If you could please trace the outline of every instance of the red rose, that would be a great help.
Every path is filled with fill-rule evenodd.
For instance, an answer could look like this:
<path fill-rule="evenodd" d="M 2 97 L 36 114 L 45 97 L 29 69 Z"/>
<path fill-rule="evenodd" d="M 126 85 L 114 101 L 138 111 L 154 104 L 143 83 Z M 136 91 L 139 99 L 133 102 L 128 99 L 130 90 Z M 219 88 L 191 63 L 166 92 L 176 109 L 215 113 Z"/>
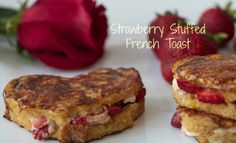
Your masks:
<path fill-rule="evenodd" d="M 104 43 L 107 36 L 107 27 L 108 27 L 106 15 L 104 14 L 105 8 L 101 5 L 96 7 L 96 3 L 92 0 L 39 0 L 31 7 L 26 9 L 23 13 L 21 21 L 18 28 L 18 43 L 21 48 L 27 51 L 32 55 L 44 63 L 50 66 L 62 69 L 73 69 L 85 67 L 90 65 L 97 61 L 102 55 L 104 50 Z"/>

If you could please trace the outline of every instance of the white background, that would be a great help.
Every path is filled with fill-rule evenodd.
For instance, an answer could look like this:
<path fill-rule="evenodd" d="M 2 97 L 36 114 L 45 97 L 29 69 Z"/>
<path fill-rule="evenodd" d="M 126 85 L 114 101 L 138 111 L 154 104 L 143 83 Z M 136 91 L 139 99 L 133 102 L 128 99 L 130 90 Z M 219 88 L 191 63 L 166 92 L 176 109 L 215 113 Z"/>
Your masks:
<path fill-rule="evenodd" d="M 106 52 L 103 58 L 94 65 L 85 69 L 74 71 L 63 71 L 57 70 L 47 67 L 40 63 L 36 62 L 31 63 L 23 59 L 15 53 L 15 51 L 5 44 L 0 42 L 0 90 L 2 91 L 7 83 L 12 79 L 23 75 L 34 74 L 54 74 L 64 76 L 72 76 L 89 71 L 90 70 L 99 67 L 134 67 L 139 70 L 147 90 L 146 103 L 146 110 L 144 115 L 136 122 L 134 127 L 116 135 L 109 136 L 101 140 L 93 141 L 99 143 L 151 143 L 197 143 L 193 138 L 187 137 L 179 130 L 170 126 L 170 120 L 175 108 L 175 104 L 171 96 L 170 85 L 163 80 L 160 72 L 159 61 L 155 59 L 151 51 L 144 49 L 140 50 L 134 49 L 125 49 L 125 35 L 113 35 L 111 33 L 106 45 Z M 223 3 L 226 1 L 220 0 L 156 0 L 100 0 L 99 2 L 104 4 L 107 8 L 107 13 L 110 24 L 115 23 L 119 23 L 129 25 L 134 25 L 139 24 L 144 25 L 148 25 L 151 20 L 155 17 L 155 13 L 162 13 L 166 10 L 178 10 L 179 14 L 184 16 L 191 22 L 196 22 L 198 17 L 203 10 L 218 3 Z M 1 117 L 0 118 L 0 143 L 29 143 L 36 142 L 28 132 L 14 124 Z M 0 5 L 17 8 L 18 6 L 18 1 L 14 0 L 0 0 Z M 4 104 L 2 96 L 0 99 L 0 115 L 4 115 Z M 141 39 L 145 40 L 146 35 L 142 35 Z M 135 35 L 134 38 L 140 39 L 141 38 Z M 46 141 L 52 143 L 56 143 L 56 141 Z"/>

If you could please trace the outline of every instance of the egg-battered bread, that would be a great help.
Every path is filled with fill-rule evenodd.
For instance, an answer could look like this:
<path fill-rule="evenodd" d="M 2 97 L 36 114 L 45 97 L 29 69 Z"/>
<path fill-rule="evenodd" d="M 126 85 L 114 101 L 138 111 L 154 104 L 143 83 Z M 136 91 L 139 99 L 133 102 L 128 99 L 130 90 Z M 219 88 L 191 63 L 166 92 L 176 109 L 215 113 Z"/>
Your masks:
<path fill-rule="evenodd" d="M 181 118 L 182 127 L 182 131 L 188 136 L 190 136 L 194 137 L 201 143 L 235 143 L 236 141 L 236 121 L 231 119 L 223 118 L 219 116 L 212 114 L 207 113 L 183 107 L 179 107 L 177 111 L 179 114 Z"/>
<path fill-rule="evenodd" d="M 4 98 L 6 106 L 6 111 L 4 117 L 14 122 L 32 132 L 34 138 L 39 140 L 50 139 L 50 138 L 59 140 L 63 143 L 81 143 L 102 137 L 106 135 L 121 131 L 132 126 L 135 119 L 143 113 L 144 109 L 144 102 L 145 90 L 139 74 L 134 68 L 120 68 L 116 69 L 102 68 L 93 71 L 85 75 L 81 75 L 71 78 L 62 77 L 50 75 L 38 75 L 24 76 L 13 80 L 8 84 L 4 90 Z"/>
<path fill-rule="evenodd" d="M 215 55 L 203 56 L 195 56 L 186 58 L 182 60 L 180 60 L 174 64 L 172 70 L 174 74 L 174 77 L 176 80 L 181 79 L 188 81 L 197 86 L 205 88 L 209 88 L 218 90 L 223 93 L 224 98 L 229 102 L 233 102 L 236 101 L 236 55 L 227 55 L 213 54 Z"/>
<path fill-rule="evenodd" d="M 196 56 L 188 58 L 181 60 L 174 64 L 173 69 L 174 75 L 174 79 L 172 85 L 173 95 L 176 102 L 180 105 L 189 108 L 207 112 L 219 115 L 223 117 L 234 119 L 236 120 L 236 106 L 235 102 L 236 98 L 236 55 L 212 55 L 208 56 Z M 181 89 L 177 82 L 181 79 L 188 82 L 195 86 L 208 90 L 213 90 L 219 92 L 223 98 L 225 102 L 221 104 L 216 104 L 205 102 L 199 101 L 197 97 L 197 93 L 190 93 Z"/>
<path fill-rule="evenodd" d="M 214 54 L 216 55 L 200 56 L 195 56 L 186 58 L 178 61 L 173 65 L 172 70 L 174 74 L 174 78 L 172 84 L 172 90 L 173 96 L 175 101 L 179 107 L 178 111 L 181 119 L 182 129 L 186 134 L 188 136 L 194 136 L 201 143 L 236 143 L 236 55 L 224 55 Z"/>

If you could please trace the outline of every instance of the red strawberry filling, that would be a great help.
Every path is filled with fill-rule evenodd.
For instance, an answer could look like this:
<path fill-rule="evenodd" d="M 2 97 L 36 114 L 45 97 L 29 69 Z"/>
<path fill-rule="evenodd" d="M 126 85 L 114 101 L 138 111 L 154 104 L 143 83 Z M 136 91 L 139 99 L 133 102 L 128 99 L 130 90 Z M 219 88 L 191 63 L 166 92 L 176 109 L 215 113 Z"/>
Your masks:
<path fill-rule="evenodd" d="M 198 91 L 202 89 L 202 88 L 195 85 L 187 81 L 182 79 L 178 79 L 177 82 L 179 88 L 184 91 L 190 93 L 194 94 L 198 92 Z"/>
<path fill-rule="evenodd" d="M 134 102 L 138 102 L 144 100 L 144 98 L 146 94 L 146 90 L 144 87 L 143 89 L 139 91 L 137 96 L 134 98 L 136 98 L 135 101 L 126 103 L 128 102 L 121 101 L 118 103 L 111 106 L 105 108 L 102 112 L 94 114 L 82 116 L 76 117 L 71 120 L 71 124 L 83 125 L 91 123 L 94 124 L 99 123 L 103 123 L 109 120 L 111 116 L 112 117 L 115 116 L 121 112 L 123 108 L 129 104 Z"/>
<path fill-rule="evenodd" d="M 139 91 L 137 96 L 136 97 L 136 102 L 138 102 L 144 100 L 144 98 L 146 94 L 146 89 L 145 88 L 141 88 L 143 89 Z"/>
<path fill-rule="evenodd" d="M 31 121 L 33 128 L 39 129 L 40 128 L 45 125 L 48 121 L 47 118 L 43 117 L 42 117 L 38 119 L 36 119 Z"/>
<path fill-rule="evenodd" d="M 38 129 L 34 129 L 32 132 L 33 137 L 37 140 L 42 140 L 48 137 L 49 135 L 48 127 L 50 126 L 46 125 Z"/>
<path fill-rule="evenodd" d="M 221 93 L 220 93 L 217 91 L 213 89 L 206 89 L 198 91 L 197 95 L 197 99 L 202 102 L 206 103 L 221 104 L 225 103 L 224 98 Z"/>
<path fill-rule="evenodd" d="M 115 104 L 115 105 L 108 107 L 108 115 L 113 116 L 114 116 L 121 112 L 122 110 L 122 106 L 119 104 Z"/>
<path fill-rule="evenodd" d="M 178 86 L 179 88 L 184 91 L 192 94 L 196 94 L 197 99 L 201 102 L 215 104 L 221 104 L 225 103 L 223 95 L 218 91 L 213 89 L 205 89 L 201 87 L 195 85 L 185 80 L 179 79 L 177 80 Z"/>
<path fill-rule="evenodd" d="M 35 119 L 31 121 L 32 127 L 33 128 L 32 133 L 33 137 L 38 140 L 42 140 L 48 137 L 49 135 L 48 126 L 49 128 L 48 123 L 48 119 L 44 117 L 40 117 L 42 118 Z"/>
<path fill-rule="evenodd" d="M 49 137 L 49 133 L 50 135 L 54 130 L 54 123 L 47 119 L 48 118 L 42 117 L 40 118 L 35 118 L 31 119 L 32 129 L 32 134 L 34 138 L 38 140 L 42 140 L 47 138 Z"/>
<path fill-rule="evenodd" d="M 176 128 L 181 128 L 182 127 L 181 120 L 180 116 L 178 112 L 176 112 L 173 116 L 171 120 L 171 125 Z"/>
<path fill-rule="evenodd" d="M 71 122 L 73 124 L 80 124 L 85 125 L 87 122 L 86 116 L 81 116 L 83 117 L 78 117 L 74 118 Z"/>

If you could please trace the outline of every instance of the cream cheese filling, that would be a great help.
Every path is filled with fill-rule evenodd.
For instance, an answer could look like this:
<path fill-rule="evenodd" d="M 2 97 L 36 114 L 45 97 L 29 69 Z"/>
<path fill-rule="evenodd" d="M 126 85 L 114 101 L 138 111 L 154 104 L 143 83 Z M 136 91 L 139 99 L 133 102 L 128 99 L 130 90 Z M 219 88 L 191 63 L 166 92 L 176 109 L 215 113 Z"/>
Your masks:
<path fill-rule="evenodd" d="M 108 113 L 109 112 L 107 107 L 104 107 L 103 112 L 96 113 L 91 115 L 92 114 L 86 114 L 80 117 L 84 117 L 86 118 L 86 122 L 89 124 L 104 124 L 110 121 L 111 117 Z M 134 95 L 132 95 L 122 101 L 124 104 L 129 103 L 135 103 L 136 99 L 136 96 Z"/>
<path fill-rule="evenodd" d="M 106 123 L 111 119 L 109 115 L 108 114 L 108 110 L 104 110 L 106 111 L 99 114 L 91 115 L 86 116 L 86 121 L 90 124 L 105 124 Z"/>
<path fill-rule="evenodd" d="M 132 95 L 127 98 L 123 100 L 123 103 L 134 103 L 136 100 L 136 96 L 134 95 Z"/>
<path fill-rule="evenodd" d="M 186 128 L 182 126 L 181 129 L 186 135 L 191 137 L 195 137 L 199 135 L 199 133 L 188 131 Z"/>
<path fill-rule="evenodd" d="M 182 96 L 186 95 L 186 92 L 179 88 L 178 84 L 176 79 L 174 78 L 172 82 L 172 86 L 174 90 L 178 91 L 179 95 Z"/>

